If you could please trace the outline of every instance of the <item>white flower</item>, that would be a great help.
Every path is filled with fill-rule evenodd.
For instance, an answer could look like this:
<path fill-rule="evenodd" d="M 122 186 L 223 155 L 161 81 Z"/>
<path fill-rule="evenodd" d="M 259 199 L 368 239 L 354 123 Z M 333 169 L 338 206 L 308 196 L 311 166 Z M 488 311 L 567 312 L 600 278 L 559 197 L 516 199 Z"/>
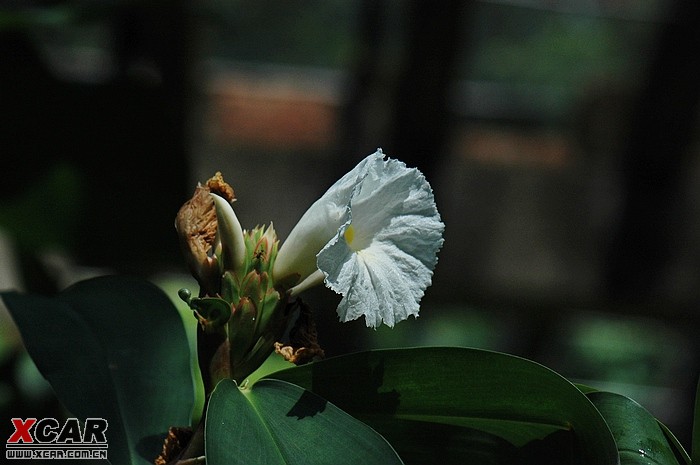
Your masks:
<path fill-rule="evenodd" d="M 367 325 L 376 328 L 383 322 L 389 326 L 418 313 L 420 300 L 431 281 L 432 273 L 437 261 L 436 255 L 442 244 L 444 225 L 436 208 L 432 190 L 420 171 L 408 168 L 402 162 L 392 159 L 385 160 L 383 152 L 379 150 L 360 162 L 357 166 L 338 181 L 307 210 L 280 249 L 273 271 L 276 282 L 289 278 L 299 284 L 291 290 L 293 295 L 322 281 L 330 288 L 343 296 L 338 308 L 339 318 L 344 322 L 365 316 Z"/>

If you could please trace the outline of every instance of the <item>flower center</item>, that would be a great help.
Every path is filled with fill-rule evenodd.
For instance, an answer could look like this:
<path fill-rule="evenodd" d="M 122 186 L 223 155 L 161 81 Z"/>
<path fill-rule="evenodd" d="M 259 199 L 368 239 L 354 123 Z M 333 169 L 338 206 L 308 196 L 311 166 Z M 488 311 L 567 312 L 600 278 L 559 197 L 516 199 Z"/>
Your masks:
<path fill-rule="evenodd" d="M 346 228 L 343 234 L 343 237 L 348 247 L 355 253 L 359 253 L 366 249 L 370 245 L 367 236 L 363 232 L 361 228 L 359 232 L 354 228 L 353 224 L 349 224 Z"/>
<path fill-rule="evenodd" d="M 369 247 L 372 241 L 372 237 L 367 237 L 361 226 L 359 230 L 355 229 L 355 226 L 351 223 L 345 228 L 345 232 L 343 232 L 343 238 L 350 249 L 351 250 L 356 253 L 360 253 Z"/>
<path fill-rule="evenodd" d="M 346 229 L 344 233 L 344 237 L 346 242 L 349 246 L 351 246 L 355 235 L 353 226 L 351 223 Z"/>

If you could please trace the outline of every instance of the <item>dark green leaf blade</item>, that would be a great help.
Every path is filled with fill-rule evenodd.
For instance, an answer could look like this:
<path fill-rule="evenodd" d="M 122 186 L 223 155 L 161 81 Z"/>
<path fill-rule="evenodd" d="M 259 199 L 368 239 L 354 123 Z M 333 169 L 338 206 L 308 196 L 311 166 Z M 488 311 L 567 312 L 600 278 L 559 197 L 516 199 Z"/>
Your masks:
<path fill-rule="evenodd" d="M 665 436 L 656 419 L 638 403 L 624 396 L 614 393 L 601 391 L 589 393 L 588 396 L 606 420 L 616 440 L 622 464 L 667 465 L 678 465 L 676 458 Z"/>
<path fill-rule="evenodd" d="M 212 395 L 207 413 L 206 434 L 206 455 L 208 465 L 250 464 L 254 463 L 294 465 L 335 464 L 373 464 L 382 465 L 401 464 L 400 460 L 389 444 L 373 430 L 331 404 L 310 392 L 289 383 L 275 380 L 261 380 L 249 389 L 239 390 L 232 380 L 224 380 L 218 384 Z"/>
<path fill-rule="evenodd" d="M 109 460 L 116 465 L 150 464 L 160 452 L 163 437 L 169 426 L 189 426 L 194 393 L 190 369 L 190 354 L 182 320 L 170 300 L 154 285 L 136 278 L 109 276 L 80 282 L 54 297 L 5 293 L 3 299 L 19 329 L 26 347 L 41 372 L 51 384 L 57 396 L 71 413 L 79 418 L 100 417 L 108 419 Z"/>
<path fill-rule="evenodd" d="M 209 401 L 206 415 L 205 434 L 205 453 L 208 465 L 224 465 L 249 464 L 256 463 L 274 465 L 284 465 L 285 462 L 279 451 L 272 435 L 256 411 L 241 392 L 233 380 L 222 380 L 215 388 Z"/>
<path fill-rule="evenodd" d="M 416 435 L 406 435 L 406 439 L 391 437 L 391 430 L 400 422 L 412 421 L 426 423 L 459 426 L 470 435 L 475 430 L 502 438 L 519 448 L 530 441 L 538 441 L 558 431 L 573 430 L 577 440 L 575 455 L 581 463 L 608 465 L 618 463 L 617 447 L 605 421 L 584 394 L 560 375 L 534 362 L 505 354 L 474 349 L 441 347 L 429 348 L 378 350 L 338 357 L 274 373 L 268 377 L 288 381 L 310 390 L 372 426 L 387 438 L 407 462 L 412 460 L 403 452 L 415 449 Z M 432 447 L 427 440 L 424 447 Z"/>
<path fill-rule="evenodd" d="M 247 396 L 258 412 L 266 421 L 268 426 L 280 445 L 283 454 L 291 463 L 308 464 L 340 463 L 355 464 L 359 463 L 388 465 L 401 463 L 393 448 L 375 431 L 320 397 L 295 385 L 277 380 L 260 380 L 247 392 Z"/>

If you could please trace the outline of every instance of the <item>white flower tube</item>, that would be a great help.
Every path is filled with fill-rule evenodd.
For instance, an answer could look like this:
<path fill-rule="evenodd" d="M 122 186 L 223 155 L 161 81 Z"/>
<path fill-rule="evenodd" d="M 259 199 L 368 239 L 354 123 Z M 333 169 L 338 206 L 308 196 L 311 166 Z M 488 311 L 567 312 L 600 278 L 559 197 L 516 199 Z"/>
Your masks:
<path fill-rule="evenodd" d="M 350 213 L 350 200 L 355 189 L 367 175 L 368 165 L 371 159 L 377 157 L 382 158 L 381 150 L 365 159 L 328 189 L 326 193 L 309 208 L 298 222 L 282 245 L 274 265 L 273 274 L 276 282 L 288 279 L 292 276 L 296 276 L 296 282 L 303 281 L 317 270 L 316 255 L 337 233 L 340 227 L 348 221 Z"/>
<path fill-rule="evenodd" d="M 343 296 L 338 308 L 339 317 L 343 322 L 356 319 L 364 315 L 368 326 L 377 328 L 382 322 L 390 326 L 418 313 L 420 300 L 431 281 L 439 250 L 443 242 L 442 235 L 444 228 L 435 204 L 432 189 L 418 169 L 410 169 L 398 160 L 386 159 L 379 150 L 366 158 L 336 183 L 308 209 L 280 249 L 273 271 L 276 280 L 297 274 L 300 288 L 306 288 L 323 280 L 327 286 Z"/>

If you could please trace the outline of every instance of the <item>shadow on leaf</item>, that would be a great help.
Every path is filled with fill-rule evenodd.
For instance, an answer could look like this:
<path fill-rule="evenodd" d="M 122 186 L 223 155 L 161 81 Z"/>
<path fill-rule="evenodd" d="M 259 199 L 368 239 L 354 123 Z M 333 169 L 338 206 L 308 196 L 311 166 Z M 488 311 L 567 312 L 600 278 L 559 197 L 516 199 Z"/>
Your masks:
<path fill-rule="evenodd" d="M 318 413 L 322 413 L 326 407 L 327 401 L 309 391 L 304 391 L 299 399 L 286 415 L 288 417 L 295 417 L 299 420 L 303 419 L 307 417 L 312 417 Z"/>

